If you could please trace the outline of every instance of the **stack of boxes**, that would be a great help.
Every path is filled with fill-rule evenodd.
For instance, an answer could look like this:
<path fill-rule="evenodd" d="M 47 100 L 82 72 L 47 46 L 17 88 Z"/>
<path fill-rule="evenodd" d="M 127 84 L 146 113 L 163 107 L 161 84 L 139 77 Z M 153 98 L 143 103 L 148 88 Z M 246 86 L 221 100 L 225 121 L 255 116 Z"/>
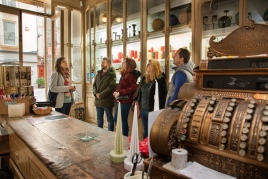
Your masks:
<path fill-rule="evenodd" d="M 25 114 L 28 114 L 30 111 L 29 107 L 34 101 L 35 103 L 34 92 L 34 88 L 31 84 L 31 67 L 29 66 L 0 66 L 0 115 L 3 114 L 9 114 L 8 106 L 11 104 L 15 106 L 14 104 L 19 103 L 25 103 Z"/>
<path fill-rule="evenodd" d="M 32 85 L 31 87 L 31 67 L 29 66 L 0 66 L 0 85 L 2 86 L 2 90 L 4 87 L 5 95 L 15 95 L 18 97 L 34 96 L 34 89 Z"/>

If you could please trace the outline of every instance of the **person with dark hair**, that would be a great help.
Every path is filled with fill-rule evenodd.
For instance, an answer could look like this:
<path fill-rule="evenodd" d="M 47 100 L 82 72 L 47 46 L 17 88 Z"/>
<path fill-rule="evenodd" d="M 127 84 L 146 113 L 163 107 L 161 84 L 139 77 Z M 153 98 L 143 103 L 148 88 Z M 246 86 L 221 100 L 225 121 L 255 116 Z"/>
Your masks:
<path fill-rule="evenodd" d="M 49 88 L 51 92 L 58 93 L 55 106 L 55 110 L 59 112 L 64 114 L 69 115 L 72 104 L 74 104 L 73 91 L 75 91 L 76 87 L 70 84 L 70 76 L 68 68 L 68 64 L 66 58 L 64 57 L 59 57 L 56 61 L 55 68 L 55 72 L 53 72 L 50 79 L 50 83 Z"/>
<path fill-rule="evenodd" d="M 173 68 L 175 71 L 175 72 L 172 77 L 170 82 L 168 91 L 166 99 L 166 106 L 169 106 L 170 103 L 178 98 L 178 94 L 181 87 L 184 83 L 189 83 L 193 82 L 193 70 L 194 66 L 193 62 L 189 61 L 190 59 L 190 53 L 187 49 L 181 48 L 180 47 L 173 55 L 173 64 L 177 66 Z"/>
<path fill-rule="evenodd" d="M 138 107 L 138 116 L 140 113 L 141 119 L 142 117 L 143 131 L 143 139 L 145 139 L 148 135 L 148 116 L 149 112 L 154 111 L 155 99 L 155 94 L 156 84 L 158 85 L 159 109 L 163 109 L 165 106 L 165 101 L 167 92 L 166 77 L 162 70 L 160 63 L 157 60 L 154 59 L 150 60 L 146 68 L 146 73 L 141 80 L 140 85 L 139 91 L 137 96 L 135 99 L 134 103 L 136 103 Z"/>
<path fill-rule="evenodd" d="M 133 100 L 133 96 L 136 90 L 137 84 L 137 80 L 141 73 L 139 71 L 135 70 L 137 66 L 135 60 L 130 58 L 125 58 L 122 64 L 121 75 L 121 77 L 117 88 L 113 94 L 114 98 L 119 102 L 121 103 L 121 108 L 122 128 L 123 134 L 124 136 L 128 136 L 129 129 L 128 120 L 128 116 Z M 117 103 L 114 118 L 115 124 L 117 120 L 118 109 L 118 105 Z"/>
<path fill-rule="evenodd" d="M 93 84 L 93 93 L 95 97 L 95 102 L 97 117 L 97 123 L 98 127 L 103 128 L 103 124 L 104 120 L 103 117 L 105 111 L 106 115 L 108 123 L 108 130 L 110 131 L 114 131 L 114 124 L 112 112 L 113 111 L 114 103 L 113 93 L 116 87 L 116 75 L 112 67 L 111 66 L 111 61 L 110 59 L 106 57 L 102 59 L 101 65 L 102 69 L 98 71 Z"/>

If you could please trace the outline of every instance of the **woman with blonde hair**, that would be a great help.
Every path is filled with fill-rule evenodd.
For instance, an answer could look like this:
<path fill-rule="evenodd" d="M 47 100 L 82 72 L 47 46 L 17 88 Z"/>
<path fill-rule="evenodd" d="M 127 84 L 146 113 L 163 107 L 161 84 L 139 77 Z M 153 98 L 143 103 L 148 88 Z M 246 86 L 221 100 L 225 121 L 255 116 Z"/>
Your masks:
<path fill-rule="evenodd" d="M 167 92 L 167 89 L 165 76 L 159 63 L 157 60 L 151 59 L 148 64 L 146 68 L 146 73 L 143 77 L 140 83 L 140 87 L 139 92 L 136 98 L 135 99 L 136 105 L 137 103 L 139 110 L 140 108 L 140 117 L 141 115 L 144 130 L 143 134 L 143 138 L 146 138 L 148 135 L 148 113 L 152 111 L 154 111 L 154 107 L 155 99 L 154 99 L 156 84 L 158 84 L 159 104 L 159 109 L 163 109 L 165 106 L 165 100 Z"/>

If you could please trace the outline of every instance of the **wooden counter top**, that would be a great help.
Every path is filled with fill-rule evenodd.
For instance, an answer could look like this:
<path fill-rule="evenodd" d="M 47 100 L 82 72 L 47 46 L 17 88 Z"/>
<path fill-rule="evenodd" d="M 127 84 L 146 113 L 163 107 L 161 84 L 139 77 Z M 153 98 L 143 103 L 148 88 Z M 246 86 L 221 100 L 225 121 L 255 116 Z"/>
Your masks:
<path fill-rule="evenodd" d="M 127 171 L 124 168 L 124 163 L 115 163 L 110 161 L 109 156 L 110 151 L 114 149 L 115 137 L 115 133 L 98 127 L 93 125 L 59 113 L 52 111 L 51 115 L 39 116 L 32 114 L 17 118 L 9 118 L 4 115 L 1 116 L 0 121 L 2 124 L 6 122 L 6 126 L 10 128 L 43 163 L 57 178 L 122 178 Z M 98 135 L 95 139 L 84 143 L 80 138 L 86 135 L 86 134 L 90 136 Z M 127 150 L 128 143 L 127 138 L 124 138 L 124 145 Z M 61 118 L 59 119 L 52 119 L 54 118 Z"/>

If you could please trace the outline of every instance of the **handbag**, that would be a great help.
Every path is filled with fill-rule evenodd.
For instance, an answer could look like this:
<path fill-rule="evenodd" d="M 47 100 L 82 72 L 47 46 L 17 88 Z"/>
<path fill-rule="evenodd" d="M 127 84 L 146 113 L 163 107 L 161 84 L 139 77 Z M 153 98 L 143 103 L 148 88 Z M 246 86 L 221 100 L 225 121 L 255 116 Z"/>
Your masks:
<path fill-rule="evenodd" d="M 48 95 L 48 99 L 50 102 L 51 103 L 51 107 L 55 107 L 56 105 L 56 101 L 58 93 L 52 92 L 51 91 L 49 88 Z M 58 85 L 59 77 L 58 77 L 57 81 L 57 85 Z"/>
<path fill-rule="evenodd" d="M 48 98 L 50 102 L 52 107 L 55 107 L 56 103 L 56 101 L 58 93 L 52 92 L 51 92 L 49 88 L 48 94 Z"/>
<path fill-rule="evenodd" d="M 120 96 L 116 99 L 119 100 L 128 100 L 129 99 L 128 95 L 123 95 L 125 96 Z"/>

